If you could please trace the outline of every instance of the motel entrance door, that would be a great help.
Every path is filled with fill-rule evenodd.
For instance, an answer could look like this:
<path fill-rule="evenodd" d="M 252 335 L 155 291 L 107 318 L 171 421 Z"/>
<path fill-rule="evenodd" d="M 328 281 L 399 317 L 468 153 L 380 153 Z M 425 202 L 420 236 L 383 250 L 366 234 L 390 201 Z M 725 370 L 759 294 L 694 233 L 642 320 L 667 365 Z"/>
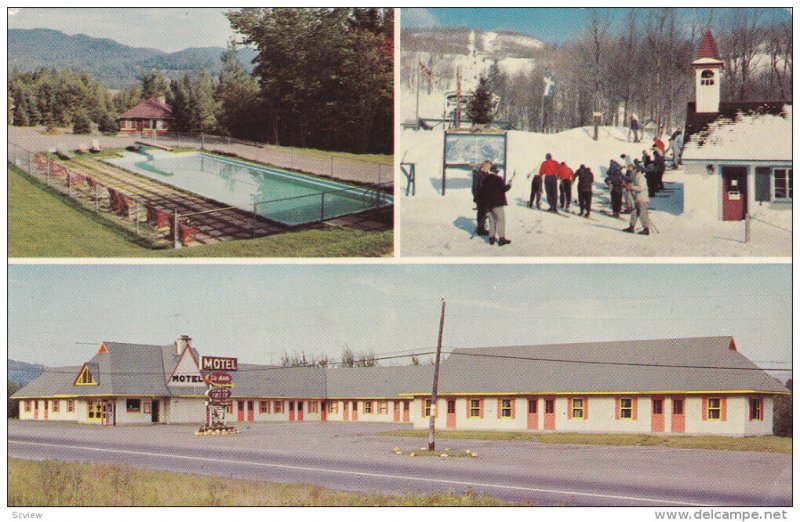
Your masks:
<path fill-rule="evenodd" d="M 651 400 L 651 432 L 659 433 L 664 431 L 664 414 L 663 410 L 664 406 L 664 401 L 663 397 L 653 397 Z"/>
<path fill-rule="evenodd" d="M 555 430 L 555 398 L 545 398 L 544 401 L 544 405 L 543 426 L 544 430 Z"/>
<path fill-rule="evenodd" d="M 107 400 L 101 400 L 101 422 L 102 426 L 115 426 L 115 417 L 114 402 Z"/>
<path fill-rule="evenodd" d="M 349 421 L 349 401 L 344 400 L 346 401 L 343 401 L 343 421 Z"/>
<path fill-rule="evenodd" d="M 357 422 L 358 418 L 358 402 L 356 401 L 352 401 L 352 420 Z"/>
<path fill-rule="evenodd" d="M 393 422 L 399 422 L 400 420 L 400 416 L 401 402 L 399 401 L 394 401 L 393 404 L 394 404 L 393 417 Z"/>
<path fill-rule="evenodd" d="M 298 400 L 297 405 L 297 420 L 299 421 L 303 421 L 303 402 Z"/>
<path fill-rule="evenodd" d="M 410 401 L 403 401 L 403 422 L 406 423 L 410 422 Z"/>
<path fill-rule="evenodd" d="M 151 422 L 156 423 L 160 422 L 159 421 L 159 407 L 160 401 L 156 400 L 153 400 L 151 406 Z"/>
<path fill-rule="evenodd" d="M 294 421 L 295 419 L 295 408 L 294 410 L 295 402 L 293 401 L 288 401 L 288 409 L 289 407 L 288 416 L 288 420 L 290 421 Z"/>
<path fill-rule="evenodd" d="M 320 406 L 320 410 L 321 422 L 325 422 L 327 419 L 327 405 L 326 401 L 321 401 Z"/>
<path fill-rule="evenodd" d="M 456 428 L 456 399 L 447 399 L 446 403 L 447 405 L 447 409 L 446 424 L 447 428 Z"/>
<path fill-rule="evenodd" d="M 38 420 L 39 416 L 39 401 L 40 400 L 37 399 L 33 400 L 34 406 L 34 420 Z"/>
<path fill-rule="evenodd" d="M 737 221 L 745 219 L 747 212 L 747 202 L 748 198 L 747 187 L 747 167 L 722 167 L 723 188 L 722 189 L 722 217 L 723 221 Z"/>
<path fill-rule="evenodd" d="M 245 406 L 245 401 L 240 400 L 238 401 L 237 402 L 237 421 L 240 422 L 244 422 Z"/>
<path fill-rule="evenodd" d="M 49 401 L 48 400 L 44 400 L 43 403 L 43 418 L 44 420 L 48 420 Z"/>
<path fill-rule="evenodd" d="M 683 433 L 685 430 L 684 397 L 673 397 L 672 400 L 671 427 L 671 432 L 676 433 Z"/>
<path fill-rule="evenodd" d="M 538 406 L 536 398 L 529 398 L 528 401 L 527 426 L 527 429 L 531 429 L 534 430 L 538 429 Z"/>
<path fill-rule="evenodd" d="M 247 419 L 250 423 L 254 421 L 254 401 L 252 400 L 248 400 L 247 403 Z"/>

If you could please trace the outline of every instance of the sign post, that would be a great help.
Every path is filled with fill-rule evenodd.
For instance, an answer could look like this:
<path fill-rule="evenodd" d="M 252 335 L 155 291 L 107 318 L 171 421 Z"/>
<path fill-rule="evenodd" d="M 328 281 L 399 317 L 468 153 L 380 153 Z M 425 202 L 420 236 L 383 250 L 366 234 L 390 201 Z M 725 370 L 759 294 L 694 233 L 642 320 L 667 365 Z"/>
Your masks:
<path fill-rule="evenodd" d="M 237 428 L 233 426 L 227 426 L 225 416 L 226 409 L 232 406 L 232 395 L 233 381 L 229 371 L 238 371 L 238 362 L 237 358 L 203 356 L 201 360 L 201 371 L 211 371 L 204 376 L 204 381 L 208 387 L 205 393 L 206 397 L 206 423 L 194 434 L 199 435 L 226 435 L 239 433 Z"/>

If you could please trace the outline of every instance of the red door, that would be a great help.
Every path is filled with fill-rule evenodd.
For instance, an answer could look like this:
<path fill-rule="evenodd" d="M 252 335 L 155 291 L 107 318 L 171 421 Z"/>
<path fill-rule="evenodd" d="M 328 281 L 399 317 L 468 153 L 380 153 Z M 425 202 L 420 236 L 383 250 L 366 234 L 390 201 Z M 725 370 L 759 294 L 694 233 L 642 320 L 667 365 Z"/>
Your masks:
<path fill-rule="evenodd" d="M 357 422 L 358 418 L 358 402 L 356 401 L 352 401 L 352 420 Z"/>
<path fill-rule="evenodd" d="M 403 422 L 410 422 L 410 401 L 403 401 Z"/>
<path fill-rule="evenodd" d="M 244 409 L 245 405 L 244 401 L 237 401 L 237 419 L 239 422 L 243 422 L 245 417 L 244 416 Z"/>
<path fill-rule="evenodd" d="M 294 401 L 290 401 L 288 402 L 289 414 L 289 421 L 294 421 L 295 419 L 295 414 L 294 405 L 295 405 Z"/>
<path fill-rule="evenodd" d="M 298 400 L 297 405 L 297 420 L 302 422 L 303 418 L 303 402 Z"/>
<path fill-rule="evenodd" d="M 38 400 L 34 400 L 34 420 L 38 420 L 39 416 L 39 402 Z"/>
<path fill-rule="evenodd" d="M 343 401 L 343 421 L 349 421 L 349 401 Z"/>
<path fill-rule="evenodd" d="M 400 405 L 400 401 L 394 401 L 393 421 L 395 422 L 399 422 L 400 420 L 400 410 L 401 406 Z"/>
<path fill-rule="evenodd" d="M 325 401 L 321 401 L 320 409 L 321 421 L 325 423 L 327 416 L 327 402 Z"/>
<path fill-rule="evenodd" d="M 672 433 L 683 433 L 685 430 L 685 417 L 684 408 L 685 406 L 683 397 L 676 397 L 672 399 L 671 429 Z"/>
<path fill-rule="evenodd" d="M 664 414 L 663 409 L 664 405 L 664 401 L 663 397 L 653 397 L 651 400 L 651 431 L 655 433 L 659 433 L 664 431 Z"/>
<path fill-rule="evenodd" d="M 247 420 L 250 422 L 254 421 L 254 401 L 250 400 L 251 401 L 247 401 Z"/>
<path fill-rule="evenodd" d="M 456 399 L 447 399 L 447 413 L 446 424 L 447 428 L 456 428 Z"/>
<path fill-rule="evenodd" d="M 43 418 L 44 420 L 48 420 L 48 405 L 49 401 L 48 400 L 44 400 L 43 403 Z"/>
<path fill-rule="evenodd" d="M 543 428 L 546 430 L 555 430 L 555 399 L 551 398 L 545 398 L 544 401 L 544 409 L 545 409 L 543 417 Z"/>
<path fill-rule="evenodd" d="M 528 401 L 527 428 L 534 430 L 538 429 L 538 406 L 536 398 L 529 398 Z"/>
<path fill-rule="evenodd" d="M 723 221 L 737 221 L 745 219 L 747 211 L 747 167 L 722 167 L 723 189 L 722 199 L 723 205 Z"/>

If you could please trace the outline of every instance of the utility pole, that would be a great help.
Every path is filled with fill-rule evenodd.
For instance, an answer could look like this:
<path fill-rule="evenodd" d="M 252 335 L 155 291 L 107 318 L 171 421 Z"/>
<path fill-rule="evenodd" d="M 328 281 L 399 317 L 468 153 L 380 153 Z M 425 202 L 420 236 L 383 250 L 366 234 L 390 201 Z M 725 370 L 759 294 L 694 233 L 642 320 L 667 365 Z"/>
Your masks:
<path fill-rule="evenodd" d="M 434 376 L 429 421 L 428 451 L 435 451 L 435 419 L 437 412 L 438 386 L 438 382 L 442 341 L 444 320 L 445 316 L 445 300 L 442 298 L 442 303 L 440 323 L 434 371 Z"/>

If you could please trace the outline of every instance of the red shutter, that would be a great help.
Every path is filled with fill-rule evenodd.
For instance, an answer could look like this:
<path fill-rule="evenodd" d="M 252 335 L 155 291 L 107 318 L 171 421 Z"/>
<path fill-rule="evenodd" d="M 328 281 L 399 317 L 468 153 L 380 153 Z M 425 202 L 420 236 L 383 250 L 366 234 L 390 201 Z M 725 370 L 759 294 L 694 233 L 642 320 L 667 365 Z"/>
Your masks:
<path fill-rule="evenodd" d="M 567 403 L 568 401 L 567 415 L 568 413 L 568 419 L 572 419 L 572 403 L 573 399 L 572 398 L 568 398 Z"/>
<path fill-rule="evenodd" d="M 707 420 L 707 413 L 708 401 L 707 397 L 703 397 L 702 400 L 702 420 Z"/>
<path fill-rule="evenodd" d="M 516 398 L 512 398 L 514 399 L 511 399 L 511 417 L 512 419 L 515 418 L 515 412 Z"/>
<path fill-rule="evenodd" d="M 727 398 L 723 397 L 720 400 L 720 410 L 721 408 L 720 418 L 722 421 L 726 421 L 726 399 Z"/>
<path fill-rule="evenodd" d="M 584 420 L 588 420 L 589 416 L 588 407 L 588 397 L 584 397 L 583 402 L 584 400 Z"/>
<path fill-rule="evenodd" d="M 424 397 L 421 400 L 421 417 L 424 418 L 425 418 L 426 400 Z"/>
<path fill-rule="evenodd" d="M 498 398 L 497 401 L 497 418 L 499 419 L 501 418 L 502 404 L 502 399 Z"/>
<path fill-rule="evenodd" d="M 638 402 L 638 398 L 635 397 L 631 399 L 632 415 L 632 420 L 636 420 L 637 418 Z"/>
<path fill-rule="evenodd" d="M 620 420 L 620 398 L 618 397 L 616 398 L 615 399 L 615 420 Z"/>
<path fill-rule="evenodd" d="M 471 403 L 472 399 L 471 398 L 467 398 L 466 403 L 466 412 L 467 418 L 469 418 L 471 413 Z"/>
<path fill-rule="evenodd" d="M 480 411 L 480 417 L 481 419 L 484 418 L 484 399 L 480 399 L 479 405 Z"/>

